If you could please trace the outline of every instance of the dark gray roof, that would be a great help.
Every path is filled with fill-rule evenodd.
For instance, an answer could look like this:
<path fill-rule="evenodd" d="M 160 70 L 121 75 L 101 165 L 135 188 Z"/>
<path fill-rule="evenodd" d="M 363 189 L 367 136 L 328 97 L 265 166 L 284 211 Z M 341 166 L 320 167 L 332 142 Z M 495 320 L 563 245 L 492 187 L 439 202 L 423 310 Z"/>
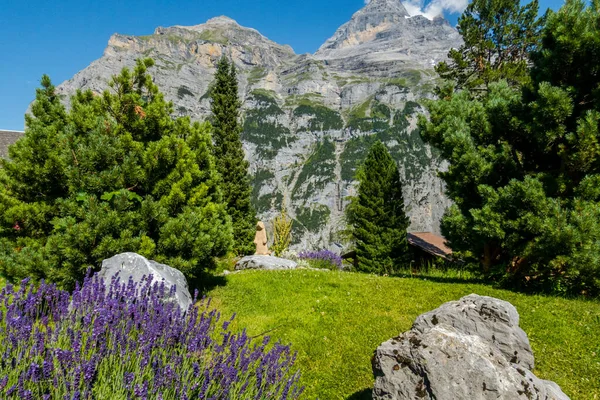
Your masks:
<path fill-rule="evenodd" d="M 17 141 L 20 137 L 24 135 L 24 132 L 16 131 L 0 130 L 0 158 L 8 158 L 8 146 L 12 144 Z"/>

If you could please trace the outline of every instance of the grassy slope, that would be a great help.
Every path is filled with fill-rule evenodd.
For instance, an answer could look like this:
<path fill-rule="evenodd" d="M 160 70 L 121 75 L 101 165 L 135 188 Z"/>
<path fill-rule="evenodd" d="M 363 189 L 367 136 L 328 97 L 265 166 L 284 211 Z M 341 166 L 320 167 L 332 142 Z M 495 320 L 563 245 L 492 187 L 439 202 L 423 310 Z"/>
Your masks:
<path fill-rule="evenodd" d="M 352 399 L 369 398 L 373 380 L 369 358 L 380 343 L 408 329 L 419 314 L 435 308 L 443 303 L 471 293 L 493 296 L 511 302 L 521 315 L 521 326 L 529 336 L 536 360 L 535 373 L 542 378 L 556 381 L 572 399 L 600 399 L 600 303 L 540 296 L 529 296 L 492 288 L 484 285 L 465 283 L 444 283 L 411 278 L 393 278 L 347 273 L 300 270 L 296 271 L 257 271 L 228 275 L 224 286 L 213 288 L 208 294 L 226 317 L 236 312 L 235 326 L 239 329 L 246 327 L 250 335 L 259 335 L 266 332 L 275 339 L 292 344 L 293 349 L 298 351 L 298 365 L 302 370 L 306 399 Z"/>

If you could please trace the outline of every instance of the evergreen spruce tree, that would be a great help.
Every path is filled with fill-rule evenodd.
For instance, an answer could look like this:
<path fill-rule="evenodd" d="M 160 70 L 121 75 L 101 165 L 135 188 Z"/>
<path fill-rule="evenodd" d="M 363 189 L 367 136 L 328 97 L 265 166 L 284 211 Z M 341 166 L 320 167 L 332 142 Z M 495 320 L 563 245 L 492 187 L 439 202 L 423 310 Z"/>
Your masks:
<path fill-rule="evenodd" d="M 351 203 L 347 209 L 347 218 L 350 225 L 351 235 L 355 243 L 357 257 L 360 271 L 373 273 L 386 274 L 392 273 L 407 261 L 408 252 L 407 237 L 407 230 L 409 221 L 405 214 L 401 183 L 398 168 L 384 144 L 378 141 L 370 149 L 362 166 L 358 169 L 356 178 L 358 181 L 357 196 L 351 199 Z"/>
<path fill-rule="evenodd" d="M 188 278 L 196 277 L 213 262 L 213 258 L 229 251 L 232 241 L 231 222 L 222 199 L 218 175 L 213 157 L 209 124 L 190 123 L 189 118 L 172 119 L 172 104 L 165 101 L 146 69 L 154 63 L 150 59 L 138 61 L 133 72 L 126 68 L 110 82 L 111 89 L 98 96 L 90 91 L 76 93 L 71 99 L 71 110 L 67 113 L 60 103 L 48 78 L 44 77 L 32 108 L 33 116 L 27 118 L 25 136 L 10 148 L 10 160 L 3 161 L 0 170 L 0 274 L 14 280 L 28 277 L 53 281 L 67 288 L 83 277 L 88 266 L 99 268 L 102 260 L 121 252 L 132 251 L 180 269 Z"/>
<path fill-rule="evenodd" d="M 251 202 L 251 188 L 248 173 L 249 164 L 244 158 L 244 153 L 240 136 L 241 132 L 241 127 L 238 121 L 241 104 L 238 97 L 238 87 L 235 67 L 233 63 L 228 61 L 226 57 L 222 57 L 218 64 L 214 82 L 211 92 L 211 104 L 214 145 L 214 153 L 218 170 L 222 179 L 221 185 L 227 210 L 232 219 L 234 238 L 234 251 L 241 255 L 252 254 L 254 250 L 253 240 L 255 232 L 256 214 Z"/>
<path fill-rule="evenodd" d="M 43 75 L 41 81 L 41 88 L 36 90 L 36 98 L 32 106 L 31 113 L 25 115 L 27 134 L 9 149 L 9 156 L 15 162 L 9 163 L 4 163 L 3 168 L 10 174 L 16 177 L 13 183 L 12 190 L 19 193 L 20 197 L 31 202 L 50 201 L 62 195 L 65 191 L 64 168 L 60 159 L 54 149 L 57 142 L 63 140 L 64 130 L 67 123 L 67 113 L 55 92 L 55 88 L 47 75 Z"/>

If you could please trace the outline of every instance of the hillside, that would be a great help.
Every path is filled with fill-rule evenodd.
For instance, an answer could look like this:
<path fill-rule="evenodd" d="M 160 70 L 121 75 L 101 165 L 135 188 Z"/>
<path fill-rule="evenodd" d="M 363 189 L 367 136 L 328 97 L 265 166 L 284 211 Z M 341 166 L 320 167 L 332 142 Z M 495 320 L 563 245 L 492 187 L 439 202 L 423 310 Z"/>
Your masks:
<path fill-rule="evenodd" d="M 329 246 L 343 226 L 343 212 L 349 195 L 353 194 L 353 178 L 357 162 L 363 157 L 370 143 L 379 138 L 385 142 L 398 162 L 404 183 L 405 202 L 413 231 L 439 231 L 439 221 L 448 203 L 443 193 L 443 184 L 435 174 L 445 166 L 436 153 L 423 143 L 416 129 L 416 115 L 422 111 L 419 101 L 430 96 L 436 79 L 432 66 L 444 57 L 449 49 L 460 44 L 459 34 L 442 17 L 431 21 L 421 16 L 410 17 L 399 0 L 373 0 L 346 23 L 314 54 L 297 55 L 291 48 L 269 40 L 254 29 L 243 27 L 227 17 L 214 18 L 201 25 L 158 28 L 149 36 L 112 35 L 102 57 L 58 87 L 65 100 L 78 89 L 105 90 L 109 77 L 125 66 L 132 66 L 138 57 L 152 57 L 157 65 L 152 72 L 159 87 L 174 104 L 176 115 L 188 115 L 197 120 L 206 118 L 209 111 L 208 95 L 216 61 L 223 55 L 230 56 L 239 70 L 240 90 L 243 97 L 244 145 L 254 185 L 253 200 L 262 219 L 269 223 L 284 198 L 294 221 L 294 241 L 297 248 Z"/>
<path fill-rule="evenodd" d="M 374 380 L 371 368 L 371 357 L 375 349 L 383 342 L 409 329 L 417 316 L 442 304 L 472 293 L 496 297 L 508 301 L 516 307 L 520 315 L 520 325 L 528 335 L 534 353 L 536 366 L 534 372 L 540 378 L 555 381 L 571 399 L 596 399 L 600 397 L 600 317 L 600 305 L 596 302 L 527 295 L 496 289 L 464 280 L 432 277 L 428 279 L 380 277 L 366 274 L 323 271 L 296 270 L 292 271 L 259 271 L 238 273 L 227 276 L 207 294 L 212 300 L 211 304 L 222 312 L 225 320 L 235 313 L 234 329 L 247 329 L 249 335 L 259 338 L 266 334 L 291 346 L 298 354 L 297 366 L 301 369 L 306 399 L 339 399 L 350 400 L 369 399 Z"/>

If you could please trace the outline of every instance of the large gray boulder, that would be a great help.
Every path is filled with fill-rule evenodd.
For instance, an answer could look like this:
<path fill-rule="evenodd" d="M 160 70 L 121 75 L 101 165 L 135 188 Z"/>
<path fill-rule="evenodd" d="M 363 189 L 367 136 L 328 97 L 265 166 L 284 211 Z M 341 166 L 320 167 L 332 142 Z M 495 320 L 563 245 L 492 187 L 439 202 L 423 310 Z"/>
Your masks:
<path fill-rule="evenodd" d="M 187 311 L 193 303 L 192 297 L 189 291 L 187 282 L 183 274 L 178 270 L 169 266 L 146 258 L 136 253 L 130 252 L 126 252 L 114 256 L 108 259 L 103 260 L 101 269 L 97 276 L 102 278 L 107 285 L 110 284 L 112 277 L 117 274 L 122 282 L 127 282 L 131 276 L 134 282 L 141 283 L 143 276 L 152 276 L 153 282 L 159 283 L 164 282 L 167 292 L 174 286 L 176 287 L 173 300 L 175 300 L 183 311 Z"/>
<path fill-rule="evenodd" d="M 235 266 L 235 270 L 257 269 L 270 270 L 281 270 L 296 269 L 298 265 L 293 261 L 273 256 L 261 255 L 250 255 L 252 256 L 247 256 L 238 261 Z"/>
<path fill-rule="evenodd" d="M 530 370 L 534 368 L 534 356 L 527 335 L 519 326 L 519 315 L 515 307 L 509 302 L 491 297 L 472 294 L 464 297 L 457 301 L 447 302 L 435 310 L 419 315 L 413 325 L 412 330 L 421 333 L 425 332 L 438 324 L 442 324 L 454 327 L 460 332 L 469 335 L 476 335 L 497 347 L 509 362 L 521 365 Z"/>
<path fill-rule="evenodd" d="M 538 379 L 523 362 L 516 363 L 511 354 L 507 354 L 507 341 L 514 341 L 517 353 L 529 345 L 525 334 L 525 341 L 515 341 L 522 331 L 518 326 L 518 314 L 510 303 L 488 297 L 469 295 L 456 302 L 446 303 L 439 308 L 418 317 L 411 330 L 385 342 L 379 346 L 373 359 L 373 370 L 376 378 L 372 397 L 377 400 L 426 399 L 446 400 L 481 399 L 565 400 L 569 399 L 554 382 Z M 511 338 L 506 339 L 501 334 Z"/>

